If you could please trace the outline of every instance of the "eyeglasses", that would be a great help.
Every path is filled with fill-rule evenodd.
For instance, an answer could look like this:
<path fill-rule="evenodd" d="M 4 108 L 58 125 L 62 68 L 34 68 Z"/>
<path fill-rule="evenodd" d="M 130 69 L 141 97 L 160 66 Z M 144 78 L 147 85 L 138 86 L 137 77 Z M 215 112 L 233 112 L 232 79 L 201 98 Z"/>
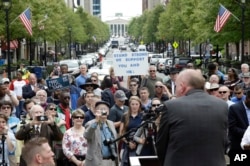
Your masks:
<path fill-rule="evenodd" d="M 49 108 L 49 110 L 56 110 L 56 108 Z"/>
<path fill-rule="evenodd" d="M 226 91 L 219 91 L 219 94 L 226 94 L 228 92 Z"/>
<path fill-rule="evenodd" d="M 4 109 L 2 110 L 7 109 L 11 109 L 11 107 L 1 107 L 1 109 Z"/>
<path fill-rule="evenodd" d="M 160 86 L 156 85 L 155 88 L 162 88 L 164 86 Z"/>
<path fill-rule="evenodd" d="M 90 81 L 96 82 L 98 80 L 93 80 L 93 79 Z"/>
<path fill-rule="evenodd" d="M 152 107 L 159 107 L 161 105 L 159 104 L 152 104 Z"/>
<path fill-rule="evenodd" d="M 156 70 L 151 70 L 148 72 L 156 72 Z"/>
<path fill-rule="evenodd" d="M 130 86 L 136 86 L 138 84 L 130 84 Z"/>
<path fill-rule="evenodd" d="M 69 99 L 71 98 L 68 96 L 63 98 L 66 99 L 64 100 Z"/>
<path fill-rule="evenodd" d="M 243 92 L 233 92 L 237 95 L 238 95 L 242 93 Z"/>
<path fill-rule="evenodd" d="M 77 119 L 84 119 L 84 117 L 82 116 L 75 116 L 72 118 Z"/>

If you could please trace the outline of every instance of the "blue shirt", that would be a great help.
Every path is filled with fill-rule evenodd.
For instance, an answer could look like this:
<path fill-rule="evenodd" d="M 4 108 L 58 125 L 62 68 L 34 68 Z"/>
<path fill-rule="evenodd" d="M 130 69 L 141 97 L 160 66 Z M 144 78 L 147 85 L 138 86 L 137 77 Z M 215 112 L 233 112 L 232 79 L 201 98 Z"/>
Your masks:
<path fill-rule="evenodd" d="M 79 87 L 81 85 L 85 84 L 88 77 L 86 74 L 86 76 L 80 75 L 76 78 L 75 82 L 77 87 Z"/>
<path fill-rule="evenodd" d="M 245 108 L 247 116 L 248 122 L 250 125 L 250 109 L 246 106 L 244 102 L 243 103 L 243 104 Z"/>
<path fill-rule="evenodd" d="M 243 94 L 242 98 L 232 97 L 231 100 L 232 102 L 237 103 L 238 103 L 245 100 L 246 98 L 245 94 L 244 96 Z"/>
<path fill-rule="evenodd" d="M 102 148 L 102 154 L 104 158 L 108 158 L 111 157 L 111 152 L 108 145 L 105 145 L 104 142 L 105 140 L 108 141 L 114 140 L 114 138 L 111 132 L 111 131 L 106 123 L 102 123 L 104 124 L 101 127 L 101 132 Z"/>

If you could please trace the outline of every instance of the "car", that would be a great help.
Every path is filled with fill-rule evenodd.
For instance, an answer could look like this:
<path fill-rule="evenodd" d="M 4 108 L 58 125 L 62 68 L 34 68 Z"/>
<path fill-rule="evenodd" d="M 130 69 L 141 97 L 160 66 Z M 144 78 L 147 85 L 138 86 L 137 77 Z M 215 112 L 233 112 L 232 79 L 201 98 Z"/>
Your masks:
<path fill-rule="evenodd" d="M 65 64 L 69 65 L 68 66 L 68 73 L 74 75 L 74 76 L 78 76 L 80 73 L 80 61 L 76 59 L 66 59 L 68 60 L 63 60 L 59 61 L 59 63 L 60 65 Z"/>
<path fill-rule="evenodd" d="M 139 45 L 137 49 L 138 52 L 147 52 L 146 45 Z"/>
<path fill-rule="evenodd" d="M 167 75 L 171 74 L 169 73 L 170 69 L 172 66 L 172 61 L 174 61 L 170 58 L 166 58 L 168 59 L 165 59 L 165 64 L 164 73 Z"/>
<path fill-rule="evenodd" d="M 163 58 L 162 54 L 152 54 L 151 58 L 150 59 L 150 65 L 156 65 L 157 64 L 159 59 Z"/>
<path fill-rule="evenodd" d="M 120 50 L 127 50 L 127 46 L 126 45 L 122 45 L 121 47 L 120 45 Z"/>
<path fill-rule="evenodd" d="M 112 42 L 111 40 L 111 48 L 118 48 L 119 46 L 119 42 L 117 40 L 113 40 Z"/>
<path fill-rule="evenodd" d="M 163 58 L 161 58 L 160 60 L 159 58 L 157 65 L 156 65 L 158 73 L 159 72 L 161 72 L 165 70 L 165 61 L 167 61 Z"/>
<path fill-rule="evenodd" d="M 190 57 L 174 57 L 173 60 L 173 67 L 174 67 L 180 70 L 180 71 L 188 66 L 187 65 L 187 64 L 193 62 L 193 59 Z"/>
<path fill-rule="evenodd" d="M 81 57 L 81 59 L 79 59 L 81 63 L 82 64 L 86 64 L 88 68 L 88 69 L 94 66 L 94 62 L 93 58 L 89 57 Z"/>

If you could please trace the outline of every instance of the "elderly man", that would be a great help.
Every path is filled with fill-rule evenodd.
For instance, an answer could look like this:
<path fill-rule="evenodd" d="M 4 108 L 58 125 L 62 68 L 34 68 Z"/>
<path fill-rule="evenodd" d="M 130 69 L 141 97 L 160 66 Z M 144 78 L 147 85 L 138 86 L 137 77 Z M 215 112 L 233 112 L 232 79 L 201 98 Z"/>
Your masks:
<path fill-rule="evenodd" d="M 94 119 L 90 121 L 85 125 L 86 129 L 84 135 L 88 142 L 88 148 L 86 156 L 85 164 L 87 165 L 96 166 L 114 166 L 115 164 L 114 159 L 117 159 L 116 149 L 116 145 L 115 143 L 111 143 L 110 140 L 112 140 L 116 139 L 117 135 L 115 128 L 115 127 L 112 121 L 107 120 L 107 116 L 109 115 L 109 104 L 103 101 L 98 101 L 95 105 L 95 119 Z"/>
<path fill-rule="evenodd" d="M 249 71 L 249 65 L 245 63 L 244 63 L 242 64 L 241 65 L 241 73 L 239 74 L 239 78 L 243 79 L 242 78 L 243 73 L 248 73 Z"/>
<path fill-rule="evenodd" d="M 28 123 L 23 125 L 20 129 L 15 135 L 18 140 L 24 140 L 25 145 L 27 141 L 35 137 L 43 137 L 47 138 L 50 145 L 52 148 L 52 142 L 55 141 L 61 141 L 63 136 L 63 135 L 60 130 L 55 123 L 53 117 L 44 117 L 44 109 L 39 105 L 35 105 L 31 108 L 30 112 L 32 119 L 33 120 Z M 22 166 L 26 165 L 22 159 L 22 155 L 20 161 L 20 166 Z"/>
<path fill-rule="evenodd" d="M 80 67 L 80 75 L 76 78 L 75 82 L 77 87 L 80 87 L 80 85 L 84 85 L 85 84 L 88 77 L 87 73 L 87 69 L 88 69 L 86 64 L 82 64 Z"/>
<path fill-rule="evenodd" d="M 45 89 L 44 85 L 41 84 L 37 82 L 37 78 L 35 74 L 33 73 L 32 72 L 29 76 L 29 84 L 26 85 L 22 87 L 22 95 L 24 99 L 31 98 L 35 96 L 37 91 L 43 89 Z"/>
<path fill-rule="evenodd" d="M 228 106 L 225 102 L 206 93 L 204 89 L 205 80 L 200 72 L 192 69 L 187 69 L 179 73 L 176 80 L 176 92 L 177 98 L 173 100 L 170 100 L 164 103 L 165 109 L 163 110 L 156 142 L 156 146 L 158 157 L 163 166 L 225 166 L 226 164 L 224 155 L 225 143 L 226 142 Z"/>
<path fill-rule="evenodd" d="M 245 95 L 246 93 L 246 92 L 250 90 L 250 72 L 245 72 L 247 73 L 243 73 L 241 76 L 243 82 L 239 84 L 243 89 Z"/>
<path fill-rule="evenodd" d="M 141 87 L 147 87 L 149 91 L 149 95 L 151 95 L 148 97 L 153 98 L 155 95 L 155 84 L 157 81 L 161 81 L 161 82 L 163 81 L 162 78 L 156 76 L 156 66 L 152 65 L 149 68 L 148 73 L 149 71 L 149 76 L 147 76 L 144 78 L 143 79 L 141 83 Z"/>
<path fill-rule="evenodd" d="M 230 100 L 229 99 L 230 93 L 230 89 L 226 86 L 222 86 L 218 88 L 220 89 L 218 91 L 219 95 L 219 99 L 220 98 L 225 101 L 228 105 L 228 107 L 229 107 L 234 104 L 236 104 Z"/>

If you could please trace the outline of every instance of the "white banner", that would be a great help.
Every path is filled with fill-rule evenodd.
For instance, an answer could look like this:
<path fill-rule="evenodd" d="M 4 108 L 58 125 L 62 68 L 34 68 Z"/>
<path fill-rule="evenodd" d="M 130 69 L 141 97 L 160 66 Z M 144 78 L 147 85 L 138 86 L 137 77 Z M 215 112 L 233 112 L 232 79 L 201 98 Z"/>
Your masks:
<path fill-rule="evenodd" d="M 114 52 L 112 56 L 115 74 L 117 76 L 123 76 L 140 75 L 144 75 L 148 73 L 148 53 L 146 52 Z"/>

